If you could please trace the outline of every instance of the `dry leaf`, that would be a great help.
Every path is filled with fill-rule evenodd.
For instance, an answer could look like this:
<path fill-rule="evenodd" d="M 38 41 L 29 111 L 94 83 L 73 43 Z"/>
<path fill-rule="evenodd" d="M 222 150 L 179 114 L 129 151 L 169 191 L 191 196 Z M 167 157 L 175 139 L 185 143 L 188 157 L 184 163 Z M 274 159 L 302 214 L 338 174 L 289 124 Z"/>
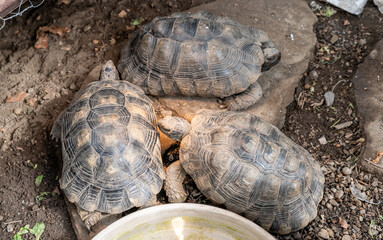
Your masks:
<path fill-rule="evenodd" d="M 21 151 L 25 151 L 22 147 L 18 147 L 17 145 L 16 149 Z"/>
<path fill-rule="evenodd" d="M 127 12 L 123 10 L 117 15 L 121 18 L 125 18 L 127 16 Z"/>
<path fill-rule="evenodd" d="M 371 161 L 376 164 L 380 162 L 379 161 L 383 155 L 383 152 L 378 151 L 377 153 L 377 157 L 376 158 Z"/>
<path fill-rule="evenodd" d="M 14 95 L 10 96 L 8 96 L 5 100 L 6 103 L 12 103 L 22 101 L 25 97 L 29 95 L 28 93 L 24 92 L 19 92 Z"/>
<path fill-rule="evenodd" d="M 59 0 L 58 3 L 58 5 L 64 4 L 67 5 L 71 3 L 71 0 Z"/>
<path fill-rule="evenodd" d="M 36 98 L 28 98 L 30 99 L 26 99 L 25 102 L 28 106 L 33 107 L 34 106 L 36 102 Z"/>
<path fill-rule="evenodd" d="M 39 30 L 38 31 L 44 32 L 48 32 L 59 35 L 59 36 L 63 36 L 67 33 L 69 32 L 69 28 L 65 27 L 48 26 L 43 26 L 45 27 L 39 27 Z"/>
<path fill-rule="evenodd" d="M 69 28 L 65 27 L 47 26 L 43 26 L 45 27 L 39 27 L 36 34 L 37 36 L 37 40 L 35 44 L 34 45 L 35 49 L 44 49 L 48 47 L 48 39 L 46 34 L 44 33 L 47 32 L 48 32 L 59 35 L 60 36 L 64 36 L 68 31 L 69 33 Z"/>
<path fill-rule="evenodd" d="M 339 218 L 339 223 L 342 228 L 347 229 L 348 228 L 348 224 L 346 220 L 340 217 Z"/>
<path fill-rule="evenodd" d="M 135 28 L 135 26 L 133 25 L 129 26 L 126 26 L 126 29 L 129 30 L 134 30 Z"/>
<path fill-rule="evenodd" d="M 45 33 L 41 32 L 37 32 L 37 40 L 34 45 L 34 48 L 37 49 L 44 49 L 48 47 L 48 39 Z"/>

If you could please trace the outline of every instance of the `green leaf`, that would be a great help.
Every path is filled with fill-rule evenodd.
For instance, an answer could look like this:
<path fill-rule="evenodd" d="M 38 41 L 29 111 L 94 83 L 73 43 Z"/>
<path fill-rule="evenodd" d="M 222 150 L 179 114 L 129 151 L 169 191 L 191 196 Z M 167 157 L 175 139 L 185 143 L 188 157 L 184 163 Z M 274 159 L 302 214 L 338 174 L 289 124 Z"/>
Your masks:
<path fill-rule="evenodd" d="M 33 169 L 36 169 L 38 165 L 36 163 L 33 167 Z"/>
<path fill-rule="evenodd" d="M 13 236 L 13 240 L 22 240 L 22 238 L 20 234 L 18 233 Z"/>
<path fill-rule="evenodd" d="M 43 178 L 43 175 L 38 175 L 40 176 L 37 176 L 35 180 L 35 184 L 36 186 L 40 186 L 41 183 Z"/>
<path fill-rule="evenodd" d="M 329 7 L 325 7 L 327 8 L 322 9 L 321 14 L 326 17 L 331 17 L 334 13 L 334 11 Z"/>
<path fill-rule="evenodd" d="M 131 25 L 136 26 L 141 24 L 143 20 L 143 19 L 144 18 L 141 17 L 137 18 L 133 20 L 132 19 Z"/>
<path fill-rule="evenodd" d="M 59 176 L 57 176 L 56 175 L 55 180 L 58 180 L 59 178 Z"/>
<path fill-rule="evenodd" d="M 29 232 L 29 224 L 28 224 L 23 227 L 21 227 L 19 231 L 13 236 L 13 240 L 22 240 L 22 239 L 21 235 L 25 234 Z"/>
<path fill-rule="evenodd" d="M 50 195 L 54 196 L 55 194 L 51 192 L 41 192 L 35 199 L 37 202 L 41 201 L 45 199 L 46 199 L 46 197 Z"/>
<path fill-rule="evenodd" d="M 34 228 L 30 229 L 30 233 L 32 233 L 35 237 L 36 239 L 34 240 L 39 240 L 45 229 L 45 224 L 42 222 L 38 222 L 32 227 Z"/>

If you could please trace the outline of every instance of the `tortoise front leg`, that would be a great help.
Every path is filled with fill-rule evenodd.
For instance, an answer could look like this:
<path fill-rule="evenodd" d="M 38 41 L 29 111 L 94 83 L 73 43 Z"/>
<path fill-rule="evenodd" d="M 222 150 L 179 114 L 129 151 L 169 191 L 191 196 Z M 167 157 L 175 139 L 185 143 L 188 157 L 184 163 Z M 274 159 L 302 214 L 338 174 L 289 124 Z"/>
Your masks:
<path fill-rule="evenodd" d="M 225 108 L 231 111 L 242 110 L 248 108 L 259 101 L 261 99 L 262 95 L 262 89 L 258 82 L 255 82 L 248 87 L 248 89 L 243 92 L 242 93 L 231 96 L 224 98 L 224 100 L 223 105 L 220 105 L 221 108 Z"/>
<path fill-rule="evenodd" d="M 183 202 L 186 200 L 187 196 L 182 184 L 186 176 L 186 173 L 182 166 L 180 161 L 179 160 L 174 162 L 169 166 L 167 167 L 166 172 L 166 177 L 164 185 L 165 192 L 168 197 L 168 201 L 172 203 L 178 203 Z"/>

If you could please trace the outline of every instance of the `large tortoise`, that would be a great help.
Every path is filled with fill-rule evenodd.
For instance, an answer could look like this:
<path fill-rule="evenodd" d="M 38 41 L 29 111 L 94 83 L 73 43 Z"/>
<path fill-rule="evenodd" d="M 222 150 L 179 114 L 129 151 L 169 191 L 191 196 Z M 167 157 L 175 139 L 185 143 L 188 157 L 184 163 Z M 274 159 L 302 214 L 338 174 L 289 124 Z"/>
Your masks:
<path fill-rule="evenodd" d="M 317 215 L 317 207 L 323 196 L 324 182 L 324 176 L 319 165 L 310 155 L 307 151 L 292 141 L 277 128 L 252 114 L 248 113 L 227 111 L 227 112 L 207 110 L 198 110 L 190 125 L 186 120 L 176 117 L 165 117 L 159 121 L 159 127 L 168 136 L 176 140 L 182 139 L 179 154 L 180 161 L 175 162 L 167 168 L 167 174 L 165 182 L 165 189 L 170 202 L 183 202 L 187 196 L 182 186 L 182 182 L 186 174 L 182 168 L 191 176 L 200 191 L 209 199 L 219 204 L 223 204 L 230 210 L 240 214 L 254 221 L 267 230 L 279 234 L 287 234 L 305 227 Z"/>
<path fill-rule="evenodd" d="M 280 58 L 280 53 L 273 43 L 268 38 L 266 33 L 252 27 L 241 25 L 226 17 L 219 17 L 204 11 L 194 13 L 188 12 L 177 13 L 163 17 L 157 17 L 150 23 L 144 26 L 131 37 L 123 48 L 117 67 L 123 79 L 140 86 L 147 94 L 157 96 L 192 96 L 225 98 L 223 106 L 230 110 L 238 110 L 247 108 L 260 100 L 262 95 L 262 89 L 257 81 L 261 73 L 279 62 Z"/>
<path fill-rule="evenodd" d="M 162 162 L 156 116 L 151 102 L 141 89 L 128 82 L 117 80 L 118 73 L 112 61 L 108 61 L 102 68 L 100 80 L 89 84 L 78 93 L 67 109 L 63 111 L 55 123 L 51 133 L 54 139 L 61 140 L 62 145 L 63 167 L 60 185 L 69 201 L 75 203 L 81 218 L 88 229 L 107 214 L 100 213 L 120 213 L 133 207 L 153 205 L 156 201 L 156 195 L 161 189 L 165 175 Z"/>

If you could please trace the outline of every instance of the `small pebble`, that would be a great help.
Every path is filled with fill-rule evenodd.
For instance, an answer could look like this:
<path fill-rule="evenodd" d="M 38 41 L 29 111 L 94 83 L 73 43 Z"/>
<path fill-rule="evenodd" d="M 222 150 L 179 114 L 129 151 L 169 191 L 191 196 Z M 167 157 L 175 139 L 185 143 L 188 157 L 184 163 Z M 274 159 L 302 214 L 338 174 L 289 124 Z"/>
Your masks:
<path fill-rule="evenodd" d="M 338 130 L 345 128 L 346 128 L 352 125 L 353 121 L 349 121 L 341 124 L 339 124 L 334 127 Z"/>
<path fill-rule="evenodd" d="M 12 224 L 8 224 L 6 228 L 7 230 L 7 232 L 12 232 L 14 230 L 14 226 Z"/>
<path fill-rule="evenodd" d="M 329 234 L 327 230 L 326 229 L 322 229 L 318 232 L 318 236 L 322 238 L 323 239 L 329 239 Z"/>
<path fill-rule="evenodd" d="M 0 215 L 0 220 L 1 222 L 4 218 L 4 217 Z"/>
<path fill-rule="evenodd" d="M 331 205 L 337 207 L 335 206 L 339 206 L 338 202 L 337 202 L 333 199 L 331 199 L 330 202 Z"/>
<path fill-rule="evenodd" d="M 378 185 L 378 181 L 374 181 L 370 184 L 374 187 L 377 187 Z"/>
<path fill-rule="evenodd" d="M 37 206 L 36 204 L 32 206 L 32 211 L 37 211 L 39 209 L 38 204 Z"/>
<path fill-rule="evenodd" d="M 342 240 L 351 240 L 351 236 L 349 235 L 344 235 L 342 238 Z"/>
<path fill-rule="evenodd" d="M 326 138 L 324 137 L 326 136 L 322 136 L 322 137 L 318 139 L 318 140 L 321 145 L 325 145 L 327 142 Z"/>
<path fill-rule="evenodd" d="M 76 89 L 76 85 L 73 83 L 68 87 L 72 90 Z"/>
<path fill-rule="evenodd" d="M 293 238 L 296 239 L 301 239 L 302 237 L 301 233 L 297 232 L 296 231 L 293 235 Z"/>
<path fill-rule="evenodd" d="M 125 18 L 127 16 L 127 12 L 124 10 L 122 10 L 118 15 L 119 18 Z"/>
<path fill-rule="evenodd" d="M 345 167 L 342 169 L 342 173 L 345 175 L 350 175 L 352 171 L 351 170 L 349 167 Z"/>
<path fill-rule="evenodd" d="M 362 46 L 367 44 L 367 40 L 365 39 L 360 39 L 359 42 L 360 46 L 361 44 Z"/>
<path fill-rule="evenodd" d="M 333 35 L 331 39 L 330 40 L 331 44 L 334 44 L 338 41 L 339 37 L 338 35 Z"/>
<path fill-rule="evenodd" d="M 18 108 L 14 109 L 14 113 L 17 115 L 20 115 L 22 113 L 22 109 L 21 108 Z"/>
<path fill-rule="evenodd" d="M 34 91 L 34 89 L 33 88 L 29 88 L 27 91 L 27 93 L 33 93 Z"/>
<path fill-rule="evenodd" d="M 318 73 L 314 70 L 312 71 L 310 71 L 309 75 L 310 79 L 315 80 L 318 78 Z"/>
<path fill-rule="evenodd" d="M 335 193 L 335 198 L 337 199 L 341 199 L 343 197 L 344 193 L 342 190 L 337 190 Z"/>

